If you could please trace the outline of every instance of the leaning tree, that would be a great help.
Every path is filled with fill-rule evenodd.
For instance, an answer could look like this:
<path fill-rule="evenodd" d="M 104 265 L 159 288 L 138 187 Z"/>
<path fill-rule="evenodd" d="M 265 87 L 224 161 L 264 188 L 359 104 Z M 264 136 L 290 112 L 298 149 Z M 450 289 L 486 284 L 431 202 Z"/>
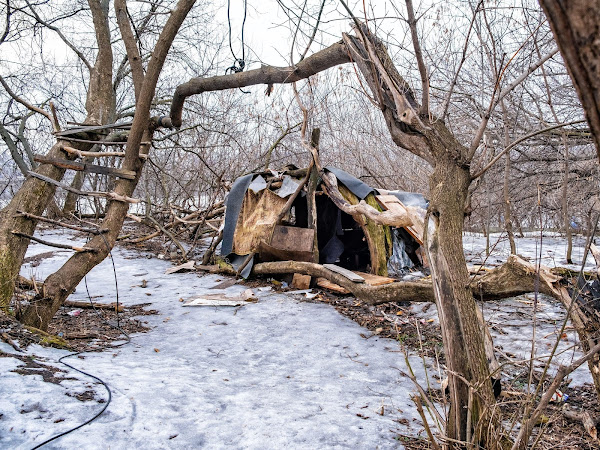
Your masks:
<path fill-rule="evenodd" d="M 105 217 L 98 229 L 92 231 L 94 236 L 81 251 L 76 252 L 59 270 L 47 277 L 38 296 L 19 312 L 19 319 L 28 325 L 45 330 L 54 314 L 87 273 L 107 256 L 114 245 L 128 211 L 132 196 L 141 174 L 146 155 L 150 148 L 153 133 L 159 125 L 157 118 L 153 118 L 150 113 L 158 79 L 170 48 L 184 20 L 194 4 L 196 0 L 181 0 L 171 9 L 146 66 L 143 61 L 127 11 L 125 0 L 115 0 L 114 7 L 119 28 L 126 50 L 135 92 L 135 112 L 125 145 L 125 153 L 121 169 L 136 174 L 129 178 L 118 178 L 112 192 L 107 193 L 108 203 Z M 41 215 L 48 204 L 66 170 L 53 164 L 41 164 L 25 182 L 13 199 L 0 213 L 0 306 L 7 310 L 27 246 Z M 100 125 L 111 120 L 114 109 L 113 70 L 112 42 L 108 18 L 109 4 L 106 0 L 89 0 L 89 6 L 92 13 L 98 48 L 96 63 L 90 67 L 90 79 L 86 104 L 88 112 L 85 124 Z M 49 159 L 74 159 L 79 153 L 68 152 L 65 148 L 74 146 L 78 152 L 90 149 L 94 142 L 83 142 L 80 146 L 59 138 L 47 155 Z"/>

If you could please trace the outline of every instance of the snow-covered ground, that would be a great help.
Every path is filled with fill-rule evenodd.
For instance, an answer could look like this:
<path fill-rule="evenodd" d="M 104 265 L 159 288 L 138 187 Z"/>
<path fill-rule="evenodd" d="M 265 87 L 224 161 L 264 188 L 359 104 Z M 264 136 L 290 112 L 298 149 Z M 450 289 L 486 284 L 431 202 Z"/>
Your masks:
<path fill-rule="evenodd" d="M 396 369 L 407 370 L 397 342 L 375 336 L 368 339 L 361 337 L 365 330 L 327 305 L 303 302 L 302 298 L 254 289 L 259 301 L 241 308 L 183 307 L 179 299 L 219 290 L 207 290 L 224 277 L 191 273 L 163 274 L 172 264 L 117 248 L 113 254 L 117 272 L 120 299 L 125 305 L 149 302 L 160 314 L 142 317 L 154 329 L 132 337 L 132 342 L 112 351 L 87 353 L 65 361 L 106 381 L 113 394 L 112 402 L 101 417 L 89 425 L 48 444 L 47 448 L 250 448 L 255 449 L 306 448 L 398 448 L 395 431 L 416 434 L 423 428 L 410 398 L 415 386 Z M 11 358 L 0 358 L 0 448 L 29 448 L 92 417 L 103 405 L 93 401 L 81 402 L 70 395 L 92 390 L 96 400 L 108 398 L 105 389 L 93 380 L 71 370 L 59 385 L 42 382 L 40 376 L 23 376 L 10 371 L 23 363 Z M 87 281 L 91 296 L 103 294 L 101 301 L 114 302 L 115 286 L 111 262 L 106 260 L 89 274 Z M 45 260 L 37 267 L 24 266 L 22 274 L 44 278 L 68 256 L 68 252 L 57 252 L 56 256 Z M 64 369 L 56 360 L 69 352 L 31 345 L 27 352 L 41 362 Z M 63 242 L 66 235 L 60 232 L 45 232 L 44 239 Z M 422 360 L 415 358 L 411 363 L 419 378 L 424 379 Z M 48 247 L 32 243 L 28 255 L 49 251 Z M 84 286 L 79 287 L 72 300 L 87 300 Z M 0 351 L 15 353 L 9 345 L 0 342 Z M 246 288 L 237 285 L 226 289 L 230 293 L 240 292 Z M 147 280 L 147 288 L 141 288 L 142 280 Z"/>
<path fill-rule="evenodd" d="M 573 236 L 572 264 L 568 264 L 566 259 L 567 243 L 566 239 L 557 233 L 544 232 L 542 236 L 537 232 L 527 232 L 524 238 L 515 238 L 516 253 L 533 261 L 541 260 L 541 264 L 550 267 L 564 267 L 579 271 L 584 254 L 586 239 L 580 235 Z M 484 264 L 494 266 L 504 263 L 510 254 L 510 247 L 508 239 L 505 233 L 491 233 L 489 242 L 490 250 L 490 255 L 486 257 L 486 238 L 480 233 L 466 233 L 463 240 L 465 255 L 473 264 Z M 586 271 L 596 266 L 593 257 L 589 254 L 586 261 Z"/>
<path fill-rule="evenodd" d="M 416 390 L 410 381 L 399 373 L 407 367 L 397 342 L 375 336 L 365 339 L 365 330 L 328 305 L 304 302 L 302 296 L 276 293 L 266 289 L 253 289 L 259 301 L 239 308 L 183 307 L 180 299 L 219 291 L 212 288 L 226 277 L 191 273 L 163 274 L 171 263 L 117 247 L 113 253 L 118 279 L 119 300 L 127 305 L 150 302 L 160 314 L 142 317 L 153 330 L 132 336 L 132 342 L 104 352 L 85 353 L 65 361 L 106 381 L 112 392 L 112 400 L 105 413 L 91 424 L 48 444 L 47 448 L 300 448 L 402 448 L 395 432 L 416 435 L 422 432 L 421 421 L 409 396 Z M 26 352 L 38 361 L 67 371 L 59 385 L 41 381 L 41 376 L 24 376 L 11 371 L 24 363 L 14 358 L 0 358 L 0 448 L 32 448 L 49 438 L 88 420 L 102 408 L 108 396 L 103 386 L 92 379 L 58 364 L 58 359 L 69 352 L 32 345 Z M 492 323 L 496 346 L 519 358 L 527 359 L 531 348 L 533 301 L 525 297 L 486 304 L 483 311 Z M 545 354 L 556 338 L 563 312 L 560 306 L 545 297 L 538 305 L 538 354 Z M 112 263 L 108 258 L 87 276 L 89 291 L 96 301 L 109 302 L 116 300 Z M 36 266 L 25 265 L 21 274 L 43 279 L 69 257 L 69 251 L 59 251 Z M 542 248 L 559 265 L 563 265 L 559 237 L 544 238 Z M 485 248 L 485 239 L 479 235 L 465 236 L 465 251 L 472 256 L 480 255 Z M 519 253 L 530 258 L 538 252 L 535 238 L 519 239 Z M 54 242 L 67 241 L 72 235 L 61 231 L 45 231 L 42 237 Z M 410 359 L 418 380 L 425 380 L 423 362 L 417 358 Z M 422 314 L 423 304 L 412 305 L 423 319 L 436 318 L 435 307 Z M 27 256 L 55 250 L 32 242 Z M 584 368 L 576 373 L 573 383 L 591 382 Z M 70 299 L 88 300 L 83 283 Z M 561 341 L 561 350 L 572 346 L 577 339 L 571 334 Z M 80 401 L 73 396 L 91 390 L 94 401 Z M 497 245 L 494 259 L 506 259 L 504 244 Z M 235 285 L 225 291 L 231 295 L 242 292 L 246 287 Z M 0 341 L 0 351 L 14 355 L 12 347 Z M 573 357 L 573 349 L 561 354 L 563 362 Z"/>

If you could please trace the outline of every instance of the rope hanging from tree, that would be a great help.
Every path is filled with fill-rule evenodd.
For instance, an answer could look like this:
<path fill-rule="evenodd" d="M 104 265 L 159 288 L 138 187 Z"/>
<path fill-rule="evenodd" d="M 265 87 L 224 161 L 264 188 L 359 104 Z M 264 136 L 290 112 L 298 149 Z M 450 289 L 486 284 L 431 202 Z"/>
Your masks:
<path fill-rule="evenodd" d="M 230 73 L 237 73 L 242 72 L 245 68 L 245 53 L 244 30 L 247 12 L 247 0 L 244 0 L 244 11 L 241 32 L 242 57 L 238 58 L 233 49 L 232 44 L 232 33 L 230 13 L 230 6 L 231 0 L 228 0 L 227 7 L 227 13 L 229 33 L 229 46 L 234 59 L 234 62 L 232 66 L 228 67 L 225 71 L 226 74 Z"/>

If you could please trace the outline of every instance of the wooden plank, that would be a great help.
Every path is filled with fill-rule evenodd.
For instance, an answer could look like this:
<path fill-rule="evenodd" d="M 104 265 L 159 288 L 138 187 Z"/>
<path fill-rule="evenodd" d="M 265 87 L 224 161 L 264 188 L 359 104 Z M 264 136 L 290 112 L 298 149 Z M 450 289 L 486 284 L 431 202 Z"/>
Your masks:
<path fill-rule="evenodd" d="M 340 294 L 349 294 L 348 290 L 324 278 L 318 278 L 317 282 L 317 286 L 318 286 L 322 288 L 327 289 Z"/>
<path fill-rule="evenodd" d="M 132 124 L 133 123 L 123 123 L 121 124 L 112 124 L 97 126 L 85 126 L 77 127 L 57 132 L 54 132 L 55 136 L 66 136 L 75 134 L 80 133 L 95 132 L 105 130 L 116 129 L 114 128 L 123 129 L 130 129 Z"/>
<path fill-rule="evenodd" d="M 323 267 L 327 268 L 327 269 L 339 274 L 352 281 L 356 283 L 364 283 L 366 279 L 359 275 L 358 275 L 351 271 L 341 267 L 334 264 L 323 264 Z"/>
<path fill-rule="evenodd" d="M 277 225 L 274 229 L 270 245 L 278 249 L 312 253 L 314 240 L 314 229 L 296 227 L 282 226 Z"/>
<path fill-rule="evenodd" d="M 297 273 L 294 273 L 291 285 L 295 288 L 298 289 L 308 289 L 310 288 L 311 276 L 309 275 L 305 275 Z"/>
<path fill-rule="evenodd" d="M 122 169 L 118 169 L 75 161 L 57 158 L 52 158 L 40 155 L 35 155 L 33 159 L 37 162 L 54 165 L 54 166 L 72 170 L 90 172 L 123 178 L 133 180 L 136 176 L 136 172 Z"/>
<path fill-rule="evenodd" d="M 377 286 L 392 283 L 396 281 L 392 278 L 362 272 L 358 271 L 354 271 L 354 273 L 364 278 L 367 285 L 373 286 Z"/>
<path fill-rule="evenodd" d="M 85 168 L 85 164 L 81 162 L 75 161 L 71 161 L 63 159 L 46 157 L 46 156 L 36 154 L 34 157 L 34 161 L 42 163 L 51 164 L 62 168 L 79 171 L 83 171 Z"/>

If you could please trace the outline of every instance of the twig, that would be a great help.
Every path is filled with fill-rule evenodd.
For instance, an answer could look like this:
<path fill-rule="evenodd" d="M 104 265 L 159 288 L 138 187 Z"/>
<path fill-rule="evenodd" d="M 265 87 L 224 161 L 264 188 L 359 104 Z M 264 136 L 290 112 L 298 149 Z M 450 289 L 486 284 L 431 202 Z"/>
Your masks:
<path fill-rule="evenodd" d="M 91 229 L 65 223 L 55 220 L 44 217 L 31 214 L 17 209 L 17 214 L 24 217 L 34 220 L 42 221 L 70 229 L 78 231 L 90 233 L 96 235 L 108 232 L 110 230 L 104 229 Z"/>
<path fill-rule="evenodd" d="M 425 430 L 429 438 L 431 444 L 433 448 L 437 450 L 441 450 L 440 446 L 437 443 L 432 433 L 427 420 L 425 416 L 420 397 L 415 395 L 411 397 L 417 408 L 417 410 L 422 419 Z"/>
<path fill-rule="evenodd" d="M 169 237 L 172 241 L 180 250 L 181 251 L 184 258 L 185 260 L 186 251 L 173 234 L 164 227 L 155 219 L 151 216 L 147 216 L 147 217 L 158 229 Z"/>
<path fill-rule="evenodd" d="M 72 250 L 78 252 L 96 252 L 97 250 L 92 248 L 78 247 L 62 244 L 54 243 L 32 236 L 13 230 L 11 233 L 18 236 L 32 240 L 45 245 L 57 248 Z"/>
<path fill-rule="evenodd" d="M 523 423 L 518 436 L 511 450 L 525 449 L 533 427 L 538 421 L 541 415 L 548 405 L 552 397 L 565 378 L 567 376 L 583 364 L 600 352 L 600 343 L 593 347 L 590 351 L 570 365 L 568 366 L 559 366 L 557 373 L 548 389 L 543 395 L 538 405 L 529 418 Z"/>

